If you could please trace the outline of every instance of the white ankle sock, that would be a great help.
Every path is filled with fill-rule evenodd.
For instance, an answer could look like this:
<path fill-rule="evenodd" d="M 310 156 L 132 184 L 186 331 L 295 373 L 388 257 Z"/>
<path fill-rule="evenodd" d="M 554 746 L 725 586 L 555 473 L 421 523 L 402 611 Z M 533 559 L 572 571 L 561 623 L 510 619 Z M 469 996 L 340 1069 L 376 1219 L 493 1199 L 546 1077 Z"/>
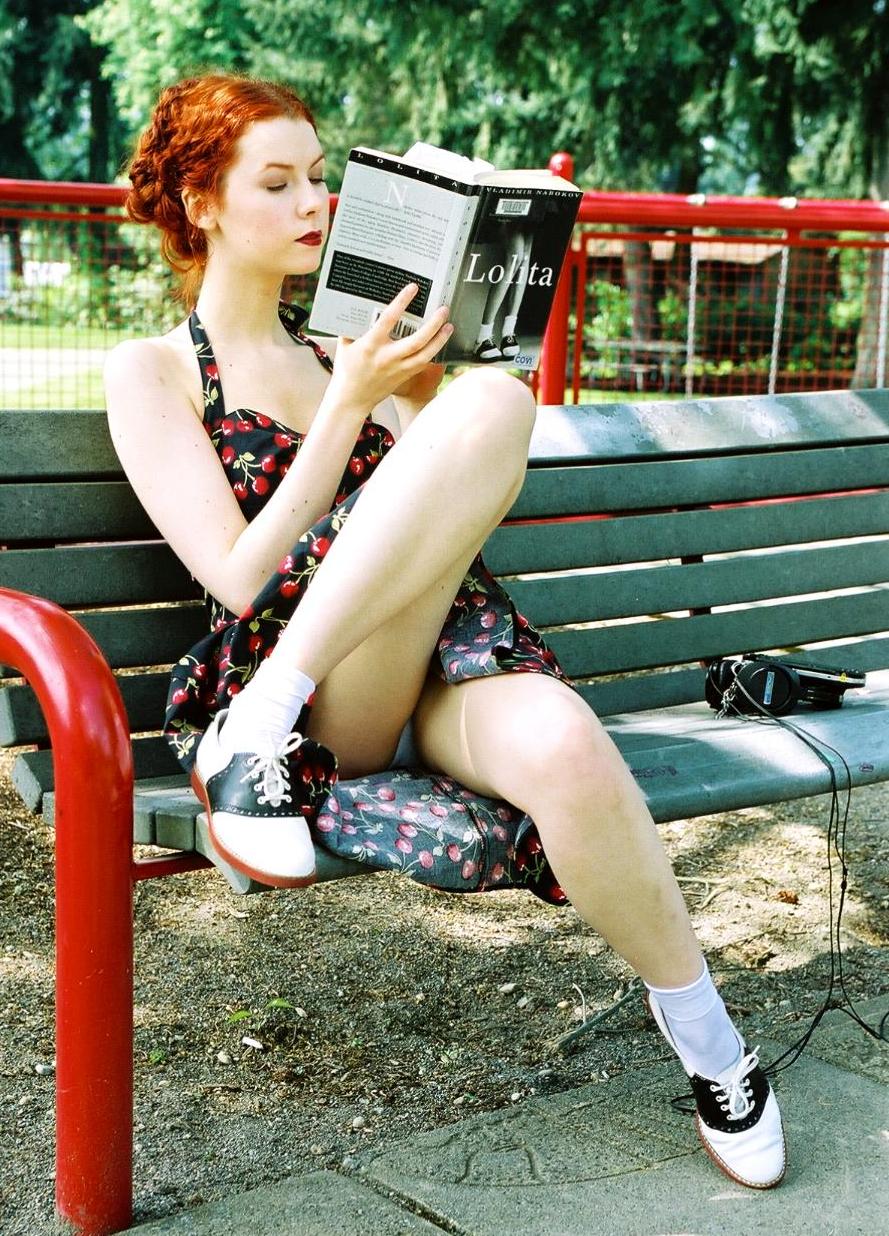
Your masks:
<path fill-rule="evenodd" d="M 504 317 L 503 328 L 503 337 L 514 335 L 517 321 L 517 314 L 512 315 L 507 315 Z"/>
<path fill-rule="evenodd" d="M 705 963 L 703 974 L 694 982 L 684 987 L 664 989 L 645 984 L 656 998 L 667 1022 L 675 1043 L 685 1062 L 697 1074 L 714 1080 L 740 1059 L 741 1049 L 738 1035 Z"/>
<path fill-rule="evenodd" d="M 277 749 L 291 731 L 302 707 L 315 690 L 315 684 L 307 675 L 273 655 L 264 661 L 244 689 L 233 697 L 226 719 L 219 735 L 221 745 L 229 752 L 263 752 L 270 749 Z"/>
<path fill-rule="evenodd" d="M 477 343 L 480 345 L 488 339 L 492 337 L 493 331 L 493 324 L 487 324 L 483 323 L 480 327 L 477 339 Z"/>

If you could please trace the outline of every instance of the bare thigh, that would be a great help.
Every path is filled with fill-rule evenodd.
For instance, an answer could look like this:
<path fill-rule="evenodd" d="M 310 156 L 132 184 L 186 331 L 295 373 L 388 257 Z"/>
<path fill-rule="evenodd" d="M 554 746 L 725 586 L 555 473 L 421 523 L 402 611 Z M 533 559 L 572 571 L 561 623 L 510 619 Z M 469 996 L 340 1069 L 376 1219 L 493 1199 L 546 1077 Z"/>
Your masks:
<path fill-rule="evenodd" d="M 425 767 L 447 774 L 478 793 L 503 798 L 530 812 L 533 800 L 553 795 L 556 779 L 563 778 L 566 765 L 578 771 L 587 756 L 617 766 L 623 764 L 597 717 L 578 693 L 554 676 L 533 672 L 511 672 L 450 685 L 430 674 L 414 715 L 414 741 Z"/>
<path fill-rule="evenodd" d="M 318 687 L 307 730 L 309 735 L 336 753 L 341 776 L 345 779 L 379 771 L 389 766 L 405 723 L 411 716 L 426 682 L 430 663 L 442 626 L 477 550 L 445 569 L 435 585 L 384 626 L 378 629 L 332 670 Z"/>

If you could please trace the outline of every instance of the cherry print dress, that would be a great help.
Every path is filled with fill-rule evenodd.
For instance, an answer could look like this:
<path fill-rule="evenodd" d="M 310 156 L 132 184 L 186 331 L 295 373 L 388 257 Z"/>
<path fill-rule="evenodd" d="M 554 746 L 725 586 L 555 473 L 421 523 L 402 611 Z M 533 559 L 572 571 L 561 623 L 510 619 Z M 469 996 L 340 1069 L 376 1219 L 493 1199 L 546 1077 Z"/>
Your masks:
<path fill-rule="evenodd" d="M 393 770 L 335 786 L 313 829 L 317 841 L 329 849 L 374 866 L 398 869 L 436 887 L 466 891 L 523 886 L 557 905 L 567 901 L 547 863 L 533 822 L 508 804 L 476 795 L 446 778 L 423 774 L 424 780 Z M 253 602 L 240 616 L 206 594 L 210 631 L 173 666 L 163 733 L 186 771 L 191 769 L 199 740 L 216 712 L 243 688 L 272 649 L 328 549 L 349 516 L 362 487 L 395 441 L 387 429 L 368 418 L 363 424 L 329 513 L 300 536 Z M 506 672 L 542 672 L 569 682 L 550 649 L 477 556 L 467 573 L 442 628 L 431 662 L 447 683 Z M 195 311 L 188 322 L 202 376 L 205 427 L 247 521 L 251 520 L 269 500 L 301 447 L 303 436 L 262 413 L 244 408 L 227 411 L 212 346 Z M 303 309 L 281 302 L 280 319 L 296 343 L 312 348 L 321 364 L 332 372 L 332 358 L 300 330 L 308 315 Z"/>

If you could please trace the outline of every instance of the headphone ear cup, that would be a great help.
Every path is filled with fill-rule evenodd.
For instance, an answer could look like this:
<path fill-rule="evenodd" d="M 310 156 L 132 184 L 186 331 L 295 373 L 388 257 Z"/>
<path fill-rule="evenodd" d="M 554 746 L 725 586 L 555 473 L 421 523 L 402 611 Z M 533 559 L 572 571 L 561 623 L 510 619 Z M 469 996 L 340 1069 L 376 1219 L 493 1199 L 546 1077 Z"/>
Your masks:
<path fill-rule="evenodd" d="M 744 662 L 738 672 L 738 680 L 741 686 L 764 711 L 776 716 L 783 716 L 793 711 L 802 695 L 798 674 L 791 667 L 775 662 Z M 756 715 L 760 710 L 740 691 L 735 699 L 740 711 Z"/>
<path fill-rule="evenodd" d="M 722 705 L 724 694 L 733 680 L 732 663 L 724 659 L 717 659 L 710 663 L 707 672 L 705 682 L 705 698 L 710 707 L 717 711 Z"/>

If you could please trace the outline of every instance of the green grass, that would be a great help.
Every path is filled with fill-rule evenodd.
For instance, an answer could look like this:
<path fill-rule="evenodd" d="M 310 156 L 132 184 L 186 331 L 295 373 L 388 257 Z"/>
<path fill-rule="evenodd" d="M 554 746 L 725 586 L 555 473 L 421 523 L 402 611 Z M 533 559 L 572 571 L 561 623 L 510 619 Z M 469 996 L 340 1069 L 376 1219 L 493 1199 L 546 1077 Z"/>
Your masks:
<path fill-rule="evenodd" d="M 49 378 L 43 382 L 13 390 L 11 393 L 0 396 L 0 404 L 11 410 L 56 409 L 103 409 L 105 400 L 101 367 L 83 370 L 74 377 Z"/>
<path fill-rule="evenodd" d="M 600 391 L 582 388 L 579 392 L 579 405 L 610 403 L 634 403 L 648 401 L 679 400 L 685 398 L 684 394 L 673 392 L 667 393 L 659 391 Z M 570 387 L 565 389 L 564 402 L 570 404 L 572 400 L 572 392 Z"/>
<path fill-rule="evenodd" d="M 93 327 L 78 327 L 69 325 L 14 323 L 0 324 L 0 348 L 36 348 L 69 349 L 109 348 L 121 340 L 133 337 L 134 331 L 129 329 Z"/>

